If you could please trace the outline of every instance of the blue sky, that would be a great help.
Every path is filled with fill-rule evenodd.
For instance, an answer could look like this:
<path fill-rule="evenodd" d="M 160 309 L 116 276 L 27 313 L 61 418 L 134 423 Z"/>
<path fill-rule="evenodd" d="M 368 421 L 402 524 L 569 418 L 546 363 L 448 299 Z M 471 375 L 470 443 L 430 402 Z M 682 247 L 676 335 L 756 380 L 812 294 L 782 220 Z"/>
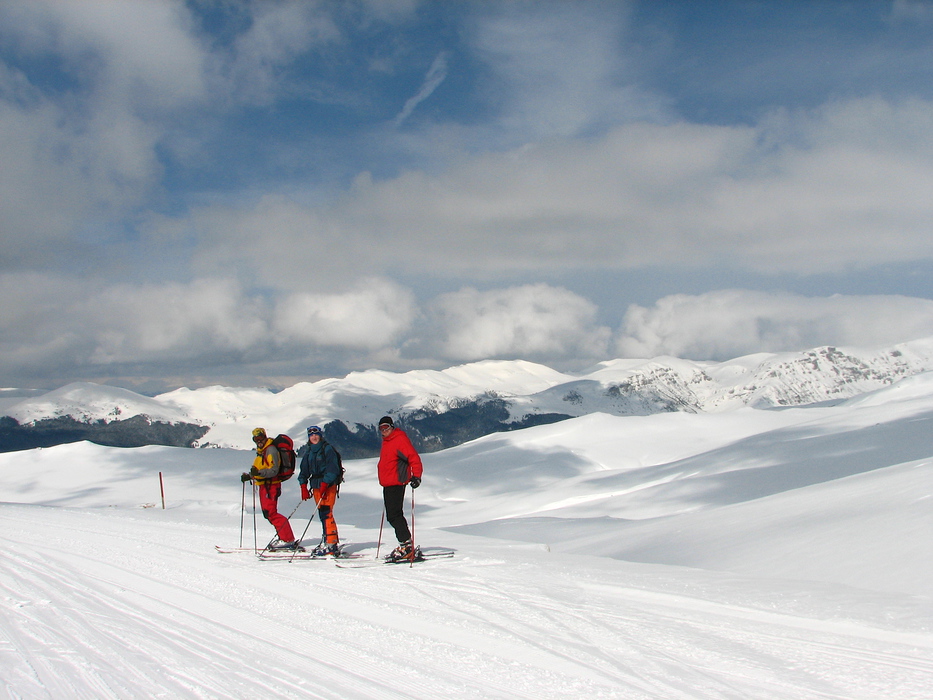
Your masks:
<path fill-rule="evenodd" d="M 0 0 L 0 216 L 4 245 L 0 258 L 0 386 L 52 388 L 76 379 L 107 382 L 147 391 L 212 383 L 275 386 L 363 369 L 438 368 L 488 358 L 527 359 L 570 370 L 615 357 L 681 356 L 701 360 L 830 345 L 882 346 L 933 334 L 933 3 L 927 0 L 767 2 L 430 2 L 379 0 L 368 2 Z"/>

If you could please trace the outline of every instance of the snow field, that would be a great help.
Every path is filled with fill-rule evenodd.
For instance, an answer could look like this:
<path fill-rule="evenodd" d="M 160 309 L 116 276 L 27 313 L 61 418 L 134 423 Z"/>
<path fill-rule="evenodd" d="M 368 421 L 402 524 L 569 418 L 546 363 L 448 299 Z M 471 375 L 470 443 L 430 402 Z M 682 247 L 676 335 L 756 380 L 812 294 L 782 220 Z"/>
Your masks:
<path fill-rule="evenodd" d="M 425 484 L 416 491 L 415 533 L 424 548 L 452 547 L 456 557 L 407 565 L 338 568 L 330 561 L 257 561 L 250 553 L 216 554 L 213 545 L 233 546 L 254 541 L 251 491 L 236 478 L 250 461 L 249 452 L 154 447 L 124 450 L 81 443 L 0 456 L 0 681 L 7 698 L 547 698 L 859 700 L 929 698 L 933 683 L 933 621 L 930 528 L 933 523 L 933 390 L 926 378 L 835 406 L 694 416 L 677 414 L 630 418 L 597 415 L 483 439 L 426 457 Z M 381 507 L 373 460 L 352 461 L 334 513 L 349 550 L 375 556 Z M 299 505 L 297 483 L 288 482 L 279 509 L 288 514 Z M 296 509 L 292 525 L 301 533 L 312 513 L 307 503 Z M 272 535 L 271 527 L 258 515 L 255 539 L 262 544 Z M 315 517 L 304 540 L 312 545 L 321 534 Z M 158 472 L 166 484 L 167 509 L 159 503 Z"/>

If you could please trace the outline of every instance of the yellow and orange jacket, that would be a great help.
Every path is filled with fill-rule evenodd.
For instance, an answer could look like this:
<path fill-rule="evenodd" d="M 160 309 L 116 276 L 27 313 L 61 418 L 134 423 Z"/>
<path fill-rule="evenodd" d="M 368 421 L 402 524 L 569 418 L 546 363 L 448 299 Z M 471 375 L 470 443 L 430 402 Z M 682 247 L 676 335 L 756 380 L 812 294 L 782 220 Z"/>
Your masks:
<path fill-rule="evenodd" d="M 258 472 L 253 478 L 254 483 L 258 484 L 271 483 L 277 482 L 281 464 L 279 450 L 274 446 L 271 438 L 268 437 L 262 448 L 257 448 L 255 457 L 252 465 Z"/>

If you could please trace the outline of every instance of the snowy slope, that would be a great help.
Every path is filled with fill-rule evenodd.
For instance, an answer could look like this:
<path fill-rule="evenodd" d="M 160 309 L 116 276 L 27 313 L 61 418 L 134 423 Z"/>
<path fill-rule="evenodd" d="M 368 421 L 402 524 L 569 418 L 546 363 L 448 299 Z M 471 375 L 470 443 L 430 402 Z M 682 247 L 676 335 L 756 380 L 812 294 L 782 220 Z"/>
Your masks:
<path fill-rule="evenodd" d="M 416 492 L 415 533 L 424 548 L 453 547 L 457 556 L 416 565 L 341 569 L 328 562 L 258 562 L 249 554 L 216 555 L 212 545 L 254 541 L 251 492 L 236 477 L 250 461 L 249 451 L 151 447 L 121 450 L 84 443 L 0 455 L 0 678 L 10 698 L 468 698 L 835 699 L 928 698 L 933 682 L 933 559 L 929 536 L 933 519 L 933 375 L 924 374 L 835 406 L 628 417 L 597 414 L 508 434 L 496 434 L 426 457 L 425 484 Z M 354 551 L 375 555 L 381 507 L 373 460 L 348 461 L 348 479 L 335 509 L 342 536 Z M 289 482 L 281 506 L 312 543 L 321 533 Z M 272 529 L 257 516 L 255 540 L 266 541 Z M 161 509 L 158 473 L 163 474 L 168 508 Z"/>
<path fill-rule="evenodd" d="M 453 504 L 443 512 L 445 521 L 459 517 L 459 531 L 546 543 L 560 551 L 571 551 L 582 545 L 621 559 L 848 583 L 856 586 L 870 580 L 876 588 L 917 593 L 933 591 L 933 470 L 933 373 L 926 373 L 833 408 L 818 407 L 705 415 L 670 414 L 624 418 L 596 415 L 513 435 L 492 435 L 436 456 L 438 474 L 451 483 L 438 494 Z M 561 473 L 561 488 L 526 491 L 525 484 L 537 478 L 542 467 Z M 836 553 L 847 552 L 854 532 L 864 548 L 856 560 Z M 466 486 L 453 476 L 469 469 L 479 483 Z M 888 541 L 895 522 L 902 545 L 892 551 Z M 480 492 L 488 508 L 477 508 L 470 495 Z M 814 524 L 824 527 L 818 537 L 810 532 Z M 801 530 L 808 546 L 800 553 Z"/>

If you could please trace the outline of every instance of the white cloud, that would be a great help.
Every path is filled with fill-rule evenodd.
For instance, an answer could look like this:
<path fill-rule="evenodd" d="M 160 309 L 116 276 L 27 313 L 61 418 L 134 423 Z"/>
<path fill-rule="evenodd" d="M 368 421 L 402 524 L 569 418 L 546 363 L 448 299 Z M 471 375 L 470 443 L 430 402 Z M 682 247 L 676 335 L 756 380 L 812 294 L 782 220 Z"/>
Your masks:
<path fill-rule="evenodd" d="M 70 277 L 20 273 L 0 275 L 0 368 L 6 377 L 50 376 L 49 367 L 66 377 L 101 376 L 131 368 L 139 376 L 197 376 L 219 366 L 265 367 L 282 376 L 314 374 L 322 363 L 338 371 L 374 366 L 397 369 L 492 358 L 532 359 L 555 365 L 598 361 L 612 356 L 651 357 L 666 354 L 697 359 L 725 359 L 761 351 L 797 350 L 827 344 L 862 347 L 885 346 L 916 338 L 933 336 L 933 300 L 893 296 L 840 296 L 813 298 L 783 293 L 725 290 L 695 296 L 675 295 L 662 298 L 650 308 L 631 305 L 615 338 L 596 322 L 597 308 L 588 300 L 563 288 L 540 284 L 482 291 L 467 287 L 428 302 L 422 315 L 411 291 L 386 279 L 368 279 L 338 292 L 297 291 L 278 297 L 248 290 L 232 279 L 203 279 L 187 283 L 112 285 Z"/>
<path fill-rule="evenodd" d="M 115 3 L 109 0 L 84 0 L 79 3 L 50 0 L 7 0 L 0 9 L 4 39 L 16 44 L 26 53 L 37 56 L 58 55 L 65 61 L 63 71 L 78 81 L 79 87 L 91 90 L 98 99 L 111 104 L 132 101 L 145 104 L 149 109 L 187 103 L 204 97 L 203 61 L 207 55 L 193 36 L 190 16 L 183 3 L 176 0 L 137 0 L 132 3 Z"/>
<path fill-rule="evenodd" d="M 885 346 L 933 335 L 933 300 L 890 295 L 809 297 L 786 293 L 771 293 L 742 290 L 722 290 L 694 296 L 674 295 L 659 299 L 652 308 L 630 305 L 615 341 L 616 351 L 622 357 L 646 358 L 667 355 L 696 359 L 724 360 L 751 353 L 800 350 L 823 345 L 866 347 Z"/>
<path fill-rule="evenodd" d="M 344 196 L 324 204 L 271 194 L 244 206 L 205 206 L 186 217 L 152 226 L 146 236 L 168 242 L 178 229 L 197 241 L 192 263 L 202 275 L 239 275 L 246 283 L 318 298 L 323 294 L 353 294 L 358 279 L 423 276 L 437 279 L 480 273 L 492 280 L 499 274 L 534 276 L 545 270 L 627 269 L 669 265 L 700 268 L 719 264 L 766 273 L 828 273 L 933 258 L 929 224 L 933 217 L 933 104 L 917 100 L 895 103 L 875 99 L 830 105 L 810 113 L 775 115 L 756 127 L 631 124 L 619 127 L 603 138 L 586 141 L 562 140 L 499 154 L 462 157 L 444 173 L 409 172 L 381 182 L 362 175 Z M 493 333 L 475 348 L 455 330 L 438 355 L 455 359 L 479 358 L 486 349 L 499 354 L 540 351 L 536 342 L 504 341 Z M 740 343 L 725 337 L 721 349 L 709 339 L 696 346 L 671 341 L 646 344 L 651 352 L 671 346 L 721 356 L 768 347 L 762 338 Z M 838 344 L 850 337 L 798 331 L 805 347 L 808 338 Z M 395 325 L 375 331 L 372 338 L 392 338 Z M 468 327 L 480 321 L 468 314 L 461 319 Z M 359 336 L 350 343 L 363 348 L 369 340 Z M 771 330 L 781 347 L 790 340 Z M 330 327 L 352 332 L 332 318 Z"/>
<path fill-rule="evenodd" d="M 405 122 L 412 113 L 417 105 L 426 100 L 447 77 L 447 64 L 448 56 L 447 52 L 441 52 L 436 57 L 429 69 L 422 84 L 417 93 L 406 101 L 401 111 L 394 119 L 394 125 L 399 126 Z"/>
<path fill-rule="evenodd" d="M 812 113 L 776 115 L 754 127 L 636 124 L 621 125 L 602 138 L 587 140 L 556 140 L 507 152 L 459 158 L 442 174 L 412 171 L 382 182 L 362 178 L 337 207 L 316 210 L 333 240 L 356 240 L 368 249 L 359 253 L 376 265 L 468 273 L 562 269 L 568 266 L 619 269 L 673 264 L 699 267 L 722 263 L 766 273 L 825 273 L 933 257 L 933 238 L 929 234 L 933 205 L 933 104 L 918 99 L 896 103 L 872 99 L 829 105 Z"/>
<path fill-rule="evenodd" d="M 188 284 L 171 283 L 137 286 L 119 285 L 106 288 L 76 305 L 81 312 L 82 320 L 93 332 L 97 344 L 88 359 L 93 364 L 148 362 L 163 362 L 174 359 L 197 359 L 203 361 L 214 354 L 239 357 L 267 355 L 265 348 L 274 346 L 269 327 L 267 306 L 262 299 L 247 296 L 236 282 L 229 280 L 204 279 Z"/>
<path fill-rule="evenodd" d="M 313 293 L 303 292 L 290 294 L 277 303 L 273 327 L 277 338 L 312 346 L 337 346 L 368 350 L 376 350 L 395 343 L 410 327 L 417 311 L 412 292 L 386 280 L 370 279 L 362 282 L 355 290 L 339 293 Z"/>
<path fill-rule="evenodd" d="M 343 255 L 346 244 L 341 233 L 315 209 L 280 195 L 266 195 L 253 202 L 234 205 L 212 205 L 195 209 L 188 215 L 179 219 L 152 217 L 144 227 L 145 236 L 153 242 L 170 244 L 190 236 L 196 243 L 191 263 L 200 273 L 218 276 L 235 272 L 248 283 L 280 290 L 306 284 L 307 280 L 328 284 L 345 277 L 350 260 Z"/>
<path fill-rule="evenodd" d="M 107 373 L 122 365 L 140 368 L 148 375 L 197 373 L 215 366 L 236 363 L 245 366 L 298 361 L 311 355 L 320 358 L 335 351 L 356 353 L 355 360 L 370 352 L 385 359 L 397 354 L 397 344 L 404 340 L 418 311 L 411 291 L 385 280 L 364 280 L 355 288 L 339 293 L 314 293 L 298 292 L 279 298 L 248 290 L 233 279 L 201 279 L 189 283 L 115 284 L 35 273 L 0 274 L 0 368 L 6 376 L 26 374 L 52 366 L 67 374 Z"/>
<path fill-rule="evenodd" d="M 78 3 L 42 1 L 0 3 L 1 36 L 29 56 L 41 59 L 51 56 L 62 62 L 62 82 L 73 83 L 67 90 L 33 86 L 25 74 L 0 64 L 0 143 L 4 157 L 3 173 L 0 177 L 0 207 L 4 212 L 4 231 L 9 251 L 40 260 L 47 243 L 55 244 L 85 229 L 105 230 L 108 224 L 144 200 L 162 174 L 155 148 L 165 129 L 157 121 L 166 111 L 204 99 L 203 63 L 205 54 L 189 32 L 187 13 L 182 3 L 147 0 L 131 3 L 92 1 Z"/>
<path fill-rule="evenodd" d="M 266 354 L 270 337 L 267 306 L 262 298 L 248 295 L 233 280 L 205 279 L 186 284 L 170 283 L 141 285 L 109 284 L 76 278 L 33 273 L 0 274 L 0 298 L 5 299 L 0 311 L 0 326 L 4 340 L 0 347 L 0 367 L 9 372 L 24 368 L 105 366 L 124 363 L 159 366 L 181 361 L 216 362 L 219 356 L 245 358 Z"/>
<path fill-rule="evenodd" d="M 341 33 L 329 16 L 327 7 L 316 3 L 272 2 L 259 2 L 250 4 L 249 10 L 252 14 L 249 29 L 236 39 L 231 56 L 221 52 L 216 55 L 216 72 L 226 76 L 225 91 L 229 92 L 234 101 L 262 104 L 270 103 L 283 93 L 282 72 L 296 57 L 312 48 L 326 45 L 340 40 Z"/>
<path fill-rule="evenodd" d="M 31 83 L 27 74 L 0 63 L 0 148 L 5 156 L 0 181 L 0 205 L 8 253 L 38 266 L 62 242 L 87 235 L 97 240 L 121 235 L 126 217 L 156 194 L 164 173 L 159 148 L 179 154 L 189 151 L 203 121 L 239 104 L 266 104 L 287 90 L 280 72 L 304 51 L 338 38 L 337 31 L 321 6 L 301 3 L 249 3 L 242 11 L 256 13 L 230 49 L 211 46 L 199 36 L 189 9 L 182 0 L 138 0 L 123 3 L 100 0 L 61 2 L 53 0 L 12 0 L 0 4 L 0 37 L 32 59 L 62 66 L 52 85 Z M 178 130 L 178 120 L 184 120 L 185 129 Z"/>
<path fill-rule="evenodd" d="M 638 112 L 648 121 L 635 122 L 626 108 L 625 86 L 632 80 L 623 52 L 624 12 L 600 13 L 598 3 L 577 14 L 570 6 L 518 3 L 476 20 L 470 41 L 488 61 L 502 92 L 504 121 L 530 122 L 520 148 L 502 152 L 457 150 L 452 139 L 429 151 L 446 154 L 446 165 L 379 180 L 362 177 L 339 197 L 289 187 L 290 197 L 261 191 L 194 208 L 167 222 L 143 210 L 144 236 L 166 241 L 168 231 L 183 231 L 190 244 L 178 258 L 190 262 L 195 275 L 230 275 L 282 289 L 312 261 L 311 251 L 327 251 L 331 280 L 404 274 L 533 274 L 568 267 L 625 270 L 644 266 L 720 264 L 767 273 L 826 273 L 933 257 L 933 199 L 933 104 L 919 99 L 891 102 L 876 98 L 829 104 L 811 112 L 773 114 L 751 127 L 658 122 L 651 110 Z M 168 2 L 110 3 L 59 3 L 42 1 L 0 3 L 3 31 L 39 55 L 57 45 L 75 62 L 80 88 L 88 93 L 78 112 L 29 83 L 25 76 L 0 65 L 0 146 L 4 155 L 0 193 L 7 256 L 43 266 L 70 238 L 121 236 L 128 214 L 152 195 L 162 174 L 157 149 L 174 139 L 162 110 L 231 99 L 263 102 L 273 98 L 282 71 L 297 55 L 342 39 L 323 6 L 294 3 L 254 3 L 251 27 L 227 48 L 211 50 L 195 34 L 184 3 Z M 423 97 L 444 75 L 441 53 L 418 95 Z M 473 141 L 462 133 L 460 143 L 474 143 L 492 127 L 481 124 Z M 285 262 L 285 273 L 263 253 L 270 248 Z M 255 94 L 229 95 L 244 81 Z"/>
<path fill-rule="evenodd" d="M 436 332 L 440 340 L 439 352 L 445 357 L 455 360 L 476 360 L 494 357 L 519 358 L 546 357 L 552 359 L 604 357 L 610 330 L 594 325 L 596 307 L 589 301 L 565 289 L 538 284 L 482 292 L 470 287 L 438 297 L 433 306 L 430 335 Z"/>
<path fill-rule="evenodd" d="M 522 141 L 532 141 L 542 138 L 582 134 L 609 124 L 638 119 L 659 117 L 663 112 L 659 99 L 640 89 L 623 39 L 628 3 L 615 2 L 610 4 L 548 2 L 499 4 L 492 13 L 479 17 L 470 38 L 477 56 L 486 62 L 493 79 L 485 88 L 488 98 L 499 106 L 500 112 L 497 125 Z"/>
<path fill-rule="evenodd" d="M 314 260 L 324 254 L 323 274 L 379 276 L 397 272 L 441 277 L 452 274 L 553 270 L 574 267 L 622 268 L 682 260 L 682 243 L 691 243 L 682 228 L 703 195 L 689 193 L 690 188 L 707 188 L 711 171 L 733 164 L 754 136 L 746 131 L 679 125 L 672 127 L 633 125 L 595 142 L 562 141 L 506 153 L 460 158 L 439 176 L 415 171 L 379 182 L 363 174 L 343 197 L 326 204 L 307 204 L 279 195 L 266 195 L 251 205 L 210 205 L 191 212 L 188 221 L 157 222 L 150 232 L 156 238 L 178 228 L 193 231 L 198 239 L 197 268 L 215 271 L 243 266 L 269 284 L 276 285 L 273 261 L 282 260 L 291 276 L 316 267 Z M 717 258 L 720 252 L 697 241 L 698 263 Z"/>
<path fill-rule="evenodd" d="M 237 269 L 244 280 L 286 290 L 303 278 L 314 278 L 314 291 L 343 290 L 348 279 L 422 275 L 437 279 L 453 276 L 535 275 L 566 269 L 624 270 L 652 266 L 707 267 L 720 265 L 767 274 L 826 274 L 933 258 L 933 197 L 933 103 L 916 100 L 894 103 L 872 99 L 829 105 L 811 113 L 775 114 L 757 126 L 733 127 L 686 124 L 627 124 L 591 140 L 560 139 L 503 153 L 458 156 L 443 173 L 412 171 L 381 181 L 363 173 L 343 195 L 326 200 L 269 195 L 235 206 L 210 203 L 176 220 L 153 223 L 145 235 L 167 241 L 179 229 L 194 238 L 196 249 L 190 260 L 202 274 L 223 275 Z"/>

